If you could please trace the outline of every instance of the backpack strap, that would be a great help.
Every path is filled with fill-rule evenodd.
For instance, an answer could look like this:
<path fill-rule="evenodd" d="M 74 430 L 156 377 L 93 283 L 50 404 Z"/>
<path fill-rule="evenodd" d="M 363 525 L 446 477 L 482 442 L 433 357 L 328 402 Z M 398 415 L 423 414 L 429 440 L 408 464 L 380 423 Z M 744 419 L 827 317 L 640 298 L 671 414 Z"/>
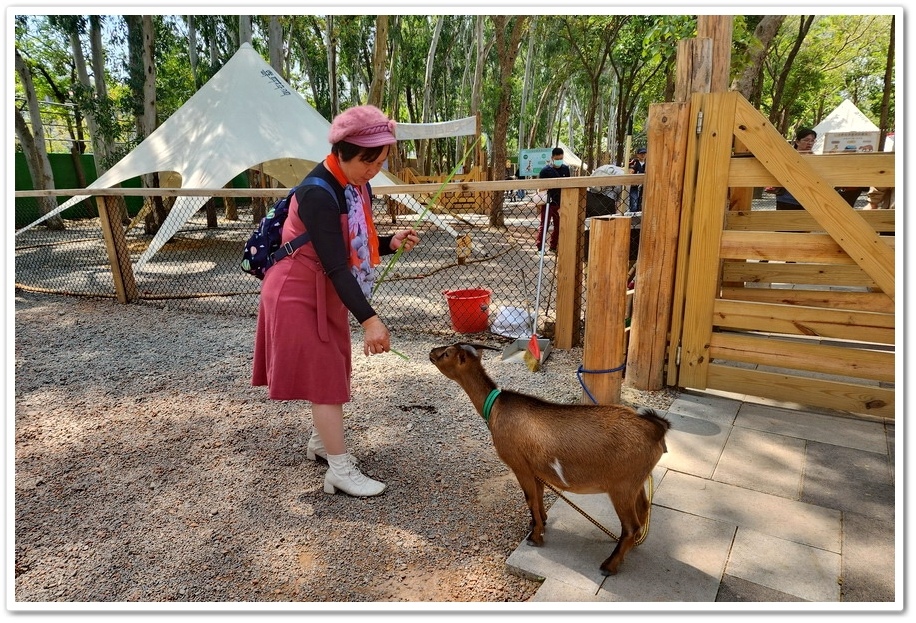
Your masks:
<path fill-rule="evenodd" d="M 280 248 L 271 255 L 271 264 L 275 263 L 290 255 L 310 241 L 310 237 L 307 231 L 302 234 L 281 245 Z M 292 189 L 287 197 L 288 203 L 298 189 L 304 186 L 316 186 L 322 188 L 328 192 L 339 209 L 339 202 L 336 193 L 327 181 L 321 178 L 315 177 L 306 177 L 300 184 Z"/>

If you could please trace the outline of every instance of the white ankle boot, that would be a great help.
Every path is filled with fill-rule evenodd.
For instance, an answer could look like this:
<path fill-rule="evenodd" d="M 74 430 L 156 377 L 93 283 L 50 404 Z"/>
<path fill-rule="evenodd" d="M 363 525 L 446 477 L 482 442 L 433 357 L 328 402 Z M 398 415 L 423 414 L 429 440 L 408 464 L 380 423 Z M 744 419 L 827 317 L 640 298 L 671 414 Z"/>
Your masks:
<path fill-rule="evenodd" d="M 317 461 L 318 456 L 326 461 L 327 461 L 327 451 L 316 429 L 313 428 L 310 438 L 307 445 L 306 454 L 306 459 L 313 461 Z M 358 463 L 358 459 L 356 457 L 352 457 L 354 461 Z"/>
<path fill-rule="evenodd" d="M 323 443 L 316 430 L 313 428 L 312 433 L 307 445 L 306 454 L 307 460 L 316 461 L 319 456 L 327 461 L 327 453 Z"/>
<path fill-rule="evenodd" d="M 350 453 L 339 455 L 327 455 L 329 467 L 325 477 L 324 492 L 333 495 L 338 489 L 352 496 L 359 497 L 369 497 L 381 494 L 386 488 L 385 484 L 367 477 L 358 469 L 355 458 Z"/>

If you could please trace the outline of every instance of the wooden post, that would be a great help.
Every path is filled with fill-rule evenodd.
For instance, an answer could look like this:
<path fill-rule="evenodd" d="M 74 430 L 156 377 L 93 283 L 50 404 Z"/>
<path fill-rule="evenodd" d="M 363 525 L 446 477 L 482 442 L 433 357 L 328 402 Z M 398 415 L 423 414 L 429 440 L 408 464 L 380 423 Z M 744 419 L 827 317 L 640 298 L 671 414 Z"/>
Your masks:
<path fill-rule="evenodd" d="M 674 100 L 680 102 L 688 100 L 691 94 L 696 92 L 709 93 L 712 71 L 712 40 L 707 38 L 696 38 L 678 41 Z"/>
<path fill-rule="evenodd" d="M 699 15 L 697 23 L 697 38 L 709 38 L 712 43 L 711 78 L 708 92 L 724 92 L 728 90 L 730 77 L 731 59 L 733 32 L 733 16 L 723 15 Z"/>
<path fill-rule="evenodd" d="M 582 234 L 581 230 L 585 212 L 585 188 L 563 188 L 561 192 L 561 198 L 559 220 L 560 225 L 557 260 L 557 288 L 556 325 L 554 337 L 555 346 L 559 349 L 568 349 L 579 345 L 580 341 L 582 284 L 582 272 L 583 252 L 578 243 Z"/>
<path fill-rule="evenodd" d="M 640 233 L 639 256 L 636 267 L 635 286 L 626 375 L 627 385 L 644 390 L 658 390 L 664 387 L 664 369 L 673 301 L 674 282 L 679 234 L 687 143 L 689 134 L 690 105 L 686 103 L 653 104 L 649 108 L 648 139 L 652 162 L 646 169 L 644 188 L 644 201 Z"/>
<path fill-rule="evenodd" d="M 135 302 L 138 298 L 138 293 L 132 268 L 125 234 L 119 220 L 119 212 L 113 197 L 98 196 L 98 209 L 101 227 L 110 265 L 117 298 L 119 302 L 126 303 Z"/>
<path fill-rule="evenodd" d="M 615 404 L 620 402 L 621 388 L 624 372 L 625 357 L 626 291 L 629 257 L 631 217 L 615 216 L 592 217 L 590 224 L 589 265 L 596 268 L 589 271 L 587 290 L 588 311 L 585 326 L 585 342 L 583 350 L 583 382 L 587 391 L 583 391 L 582 403 Z"/>

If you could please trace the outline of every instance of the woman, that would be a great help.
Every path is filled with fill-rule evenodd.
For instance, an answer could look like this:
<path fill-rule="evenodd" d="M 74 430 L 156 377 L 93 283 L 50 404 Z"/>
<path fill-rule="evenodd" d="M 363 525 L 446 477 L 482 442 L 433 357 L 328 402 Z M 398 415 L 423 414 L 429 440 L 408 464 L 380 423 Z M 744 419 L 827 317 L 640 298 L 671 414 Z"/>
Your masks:
<path fill-rule="evenodd" d="M 796 133 L 795 140 L 793 144 L 796 150 L 800 153 L 808 154 L 812 153 L 813 145 L 817 137 L 817 133 L 813 130 L 808 128 L 800 128 Z M 802 205 L 784 188 L 778 188 L 776 191 L 776 210 L 798 210 L 803 209 Z"/>
<path fill-rule="evenodd" d="M 369 303 L 379 257 L 402 248 L 409 252 L 420 240 L 414 229 L 403 229 L 390 236 L 378 236 L 374 227 L 368 183 L 380 171 L 395 141 L 395 124 L 374 106 L 357 106 L 335 117 L 330 130 L 331 154 L 308 174 L 324 179 L 337 194 L 336 200 L 325 189 L 313 186 L 302 187 L 294 194 L 282 234 L 284 243 L 307 231 L 311 241 L 267 271 L 262 284 L 255 345 L 252 385 L 268 385 L 271 400 L 301 400 L 310 402 L 313 427 L 306 454 L 308 459 L 325 458 L 329 465 L 324 484 L 324 492 L 334 494 L 338 489 L 357 497 L 381 495 L 386 485 L 363 475 L 344 441 L 343 404 L 351 400 L 351 339 L 348 313 L 352 313 L 363 328 L 363 351 L 367 356 L 390 351 L 390 333 Z"/>

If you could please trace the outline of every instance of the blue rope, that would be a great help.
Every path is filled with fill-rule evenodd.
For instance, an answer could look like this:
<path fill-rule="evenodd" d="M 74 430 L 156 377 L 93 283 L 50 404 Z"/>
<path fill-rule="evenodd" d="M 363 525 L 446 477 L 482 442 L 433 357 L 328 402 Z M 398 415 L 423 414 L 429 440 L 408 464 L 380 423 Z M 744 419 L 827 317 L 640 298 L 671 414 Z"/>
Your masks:
<path fill-rule="evenodd" d="M 577 376 L 582 387 L 585 392 L 592 401 L 593 403 L 597 404 L 597 401 L 587 388 L 582 379 L 582 373 L 597 374 L 613 373 L 624 370 L 627 362 L 625 362 L 618 367 L 602 370 L 590 370 L 584 369 L 582 365 L 580 364 L 577 370 Z"/>

